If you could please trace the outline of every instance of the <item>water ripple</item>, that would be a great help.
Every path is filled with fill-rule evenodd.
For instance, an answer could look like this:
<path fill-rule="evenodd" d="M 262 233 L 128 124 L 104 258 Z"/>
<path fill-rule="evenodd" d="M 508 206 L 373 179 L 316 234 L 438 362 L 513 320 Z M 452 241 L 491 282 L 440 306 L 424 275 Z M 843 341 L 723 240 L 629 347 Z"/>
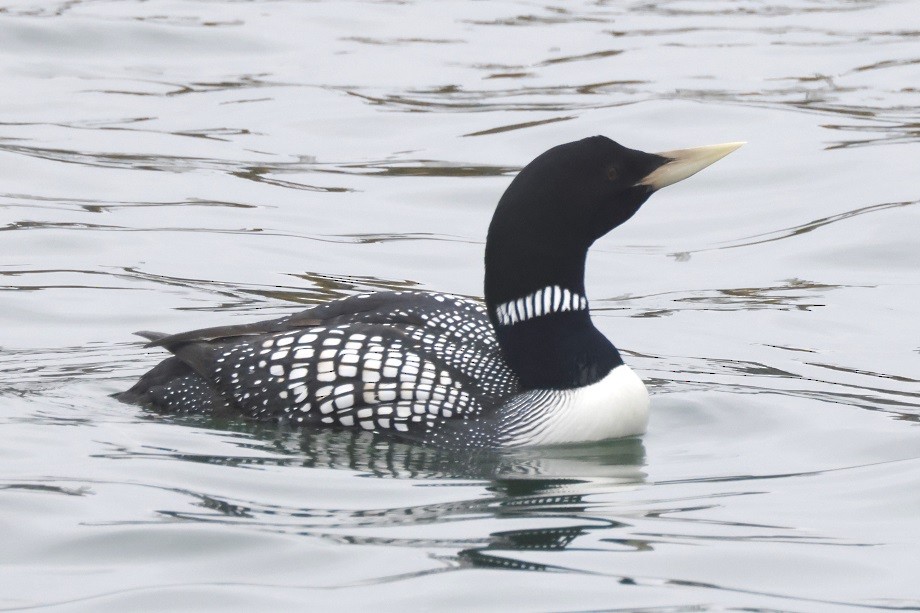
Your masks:
<path fill-rule="evenodd" d="M 833 215 L 820 218 L 785 228 L 732 240 L 716 246 L 697 249 L 671 254 L 676 259 L 686 259 L 689 254 L 714 250 L 732 249 L 757 245 L 798 237 L 832 224 L 861 216 L 920 204 L 920 200 L 909 200 L 905 201 L 887 202 L 863 206 Z"/>

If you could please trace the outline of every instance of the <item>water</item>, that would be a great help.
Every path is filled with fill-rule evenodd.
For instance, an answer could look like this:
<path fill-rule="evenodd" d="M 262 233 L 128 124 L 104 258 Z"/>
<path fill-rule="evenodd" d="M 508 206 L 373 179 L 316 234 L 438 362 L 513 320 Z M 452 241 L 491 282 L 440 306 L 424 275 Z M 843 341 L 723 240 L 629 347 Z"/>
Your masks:
<path fill-rule="evenodd" d="M 920 557 L 920 266 L 918 186 L 920 19 L 913 0 L 673 1 L 545 4 L 524 2 L 130 2 L 0 1 L 0 380 L 0 610 L 290 610 L 371 607 L 392 610 L 919 610 L 917 561 Z M 239 422 L 160 418 L 109 399 L 162 357 L 129 335 L 139 329 L 172 331 L 272 317 L 360 289 L 411 287 L 480 296 L 482 243 L 494 203 L 517 169 L 549 146 L 599 133 L 650 152 L 741 139 L 750 143 L 703 173 L 654 197 L 633 220 L 595 245 L 586 278 L 596 320 L 653 390 L 650 431 L 641 441 L 461 457 L 351 434 L 307 434 Z"/>

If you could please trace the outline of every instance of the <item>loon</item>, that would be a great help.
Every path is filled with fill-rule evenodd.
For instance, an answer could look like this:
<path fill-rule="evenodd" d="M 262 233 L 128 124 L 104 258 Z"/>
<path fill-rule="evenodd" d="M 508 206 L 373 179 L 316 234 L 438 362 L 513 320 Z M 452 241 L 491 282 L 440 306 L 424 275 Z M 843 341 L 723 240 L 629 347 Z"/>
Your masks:
<path fill-rule="evenodd" d="M 738 142 L 650 154 L 623 146 L 601 135 L 549 148 L 520 171 L 501 197 L 488 230 L 485 252 L 484 303 L 463 297 L 422 291 L 392 291 L 358 294 L 321 304 L 289 316 L 254 323 L 202 329 L 173 335 L 151 332 L 136 333 L 172 353 L 116 399 L 167 413 L 234 415 L 310 428 L 328 427 L 388 433 L 402 439 L 433 446 L 474 449 L 589 442 L 644 434 L 648 423 L 649 397 L 642 380 L 626 365 L 614 345 L 592 324 L 583 279 L 588 248 L 598 239 L 633 216 L 654 191 L 691 176 L 744 144 Z"/>

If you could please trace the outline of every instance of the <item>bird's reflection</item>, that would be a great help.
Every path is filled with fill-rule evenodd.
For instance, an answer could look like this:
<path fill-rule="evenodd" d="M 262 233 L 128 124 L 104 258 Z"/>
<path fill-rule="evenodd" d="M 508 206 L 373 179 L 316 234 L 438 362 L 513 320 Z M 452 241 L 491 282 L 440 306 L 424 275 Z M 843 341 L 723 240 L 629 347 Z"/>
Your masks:
<path fill-rule="evenodd" d="M 380 477 L 466 479 L 493 480 L 497 483 L 507 483 L 508 495 L 533 495 L 543 487 L 556 487 L 567 480 L 594 477 L 618 478 L 627 481 L 641 481 L 642 475 L 639 469 L 644 463 L 645 451 L 640 439 L 633 438 L 588 445 L 561 447 L 527 448 L 512 450 L 468 450 L 442 449 L 403 442 L 379 435 L 345 431 L 300 432 L 294 439 L 303 457 L 303 465 L 315 468 L 348 469 Z"/>
<path fill-rule="evenodd" d="M 644 482 L 645 449 L 640 439 L 632 438 L 587 445 L 494 451 L 468 451 L 446 450 L 405 443 L 369 433 L 346 431 L 305 432 L 238 422 L 222 426 L 248 434 L 246 446 L 273 450 L 278 464 L 324 470 L 347 470 L 366 477 L 407 480 L 422 486 L 453 487 L 457 495 L 448 501 L 391 507 L 343 508 L 298 508 L 196 494 L 198 510 L 164 511 L 171 519 L 228 523 L 258 523 L 259 528 L 322 538 L 345 544 L 434 548 L 454 552 L 437 556 L 451 568 L 474 567 L 544 570 L 549 568 L 515 557 L 515 553 L 563 551 L 579 537 L 599 530 L 615 541 L 628 526 L 609 517 L 589 498 L 635 488 Z M 427 529 L 423 538 L 412 528 L 465 521 L 472 522 L 462 537 L 431 536 Z M 222 464 L 218 456 L 184 456 L 183 460 Z M 504 527 L 522 520 L 533 527 L 492 532 L 497 525 Z M 409 528 L 405 537 L 388 536 L 393 528 Z M 240 458 L 225 458 L 227 464 L 240 465 Z"/>

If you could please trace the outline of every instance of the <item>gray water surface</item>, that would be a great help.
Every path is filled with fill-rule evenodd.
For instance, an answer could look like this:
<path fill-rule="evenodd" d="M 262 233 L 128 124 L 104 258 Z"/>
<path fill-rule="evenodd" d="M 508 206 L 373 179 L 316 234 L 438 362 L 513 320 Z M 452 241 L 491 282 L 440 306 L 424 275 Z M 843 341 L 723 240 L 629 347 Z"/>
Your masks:
<path fill-rule="evenodd" d="M 920 610 L 920 181 L 920 13 L 914 0 L 678 0 L 607 2 L 393 2 L 0 0 L 0 610 L 486 610 L 761 611 Z M 300 432 L 236 421 L 164 418 L 109 399 L 163 357 L 130 335 L 136 329 L 175 331 L 279 316 L 326 299 L 374 288 L 420 288 L 480 297 L 484 238 L 493 207 L 517 170 L 550 146 L 598 133 L 647 152 L 744 139 L 750 144 L 692 179 L 656 194 L 633 220 L 595 244 L 586 279 L 593 316 L 653 392 L 650 430 L 641 440 L 462 457 L 358 434 Z"/>

